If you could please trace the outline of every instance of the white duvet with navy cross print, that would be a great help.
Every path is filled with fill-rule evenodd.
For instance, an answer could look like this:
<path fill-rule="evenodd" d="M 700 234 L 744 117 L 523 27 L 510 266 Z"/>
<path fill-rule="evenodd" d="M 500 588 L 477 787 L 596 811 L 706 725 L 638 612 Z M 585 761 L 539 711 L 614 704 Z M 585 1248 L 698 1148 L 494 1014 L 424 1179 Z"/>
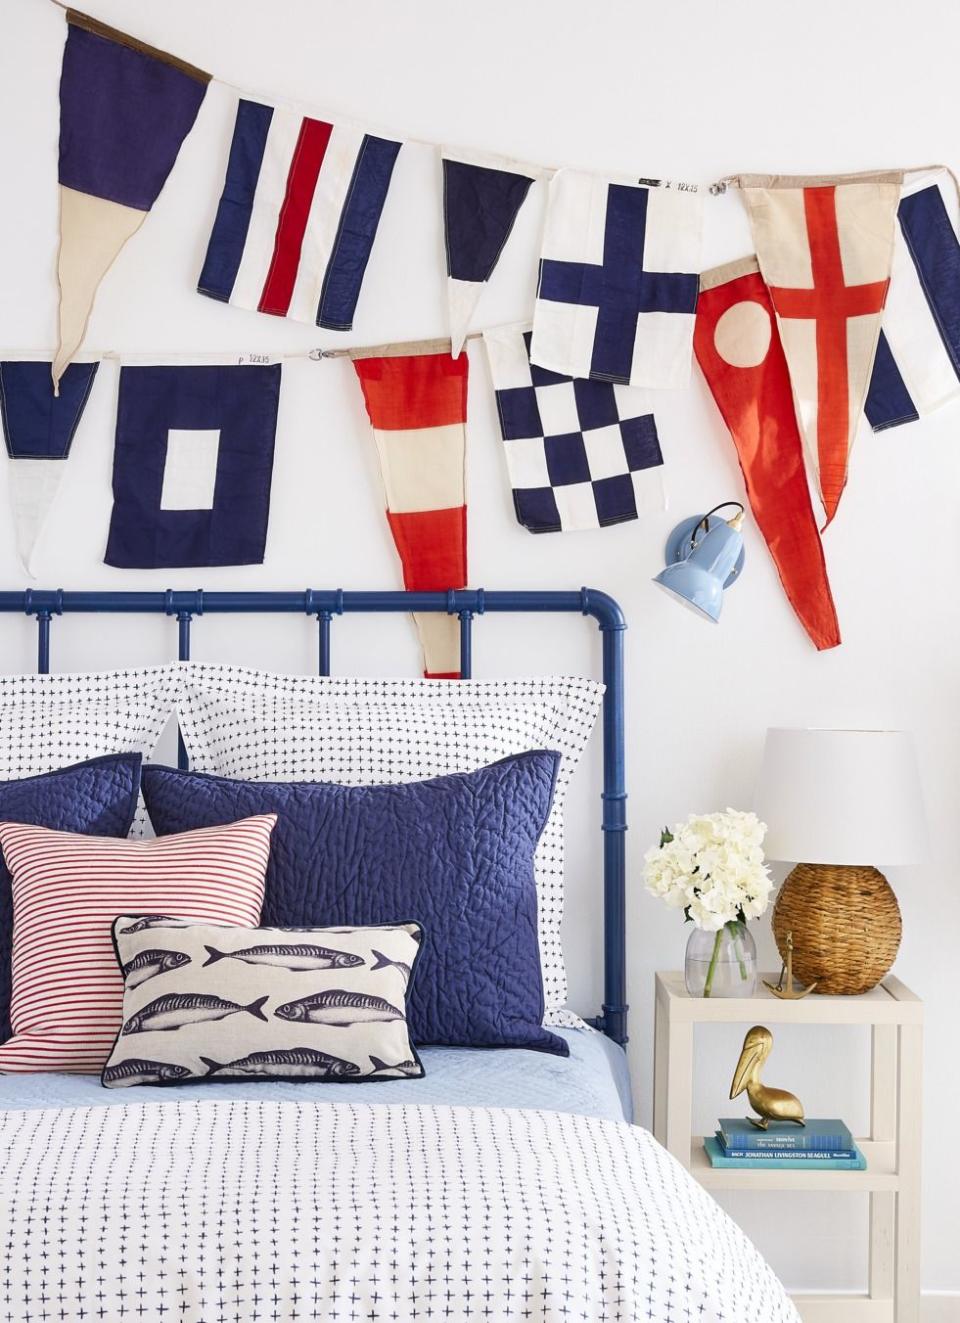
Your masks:
<path fill-rule="evenodd" d="M 446 1106 L 176 1101 L 158 1104 L 21 1111 L 0 1114 L 0 1319 L 22 1323 L 133 1320 L 139 1323 L 237 1323 L 462 1321 L 558 1323 L 799 1323 L 796 1311 L 761 1255 L 704 1190 L 645 1131 L 625 1124 L 553 1112 Z"/>

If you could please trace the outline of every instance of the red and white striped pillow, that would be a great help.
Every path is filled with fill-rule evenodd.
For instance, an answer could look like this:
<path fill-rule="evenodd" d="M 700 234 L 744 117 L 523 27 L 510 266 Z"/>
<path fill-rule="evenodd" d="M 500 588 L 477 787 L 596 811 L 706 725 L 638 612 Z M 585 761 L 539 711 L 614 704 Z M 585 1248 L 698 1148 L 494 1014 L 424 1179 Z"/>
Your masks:
<path fill-rule="evenodd" d="M 111 926 L 120 914 L 163 915 L 211 923 L 251 926 L 259 924 L 274 814 L 264 814 L 229 824 L 146 841 L 102 838 L 20 824 L 0 822 L 0 847 L 12 876 L 14 914 L 11 1017 L 13 1037 L 0 1047 L 0 1072 L 70 1071 L 99 1072 L 107 1059 L 121 1023 L 124 981 L 113 950 Z"/>

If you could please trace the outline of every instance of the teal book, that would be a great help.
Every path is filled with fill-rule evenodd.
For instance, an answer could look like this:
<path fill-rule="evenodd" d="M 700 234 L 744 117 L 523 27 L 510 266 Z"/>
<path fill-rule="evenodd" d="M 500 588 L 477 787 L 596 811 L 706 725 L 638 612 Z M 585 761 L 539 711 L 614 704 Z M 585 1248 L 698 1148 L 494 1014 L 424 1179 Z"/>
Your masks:
<path fill-rule="evenodd" d="M 805 1125 L 801 1127 L 795 1123 L 771 1121 L 765 1130 L 759 1129 L 745 1118 L 720 1118 L 719 1133 L 727 1150 L 794 1149 L 800 1151 L 825 1151 L 850 1150 L 855 1147 L 852 1134 L 847 1126 L 839 1119 L 808 1118 Z"/>
<path fill-rule="evenodd" d="M 858 1151 L 855 1146 L 844 1149 L 830 1150 L 792 1149 L 787 1147 L 765 1148 L 751 1150 L 742 1148 L 730 1149 L 724 1144 L 721 1132 L 718 1130 L 715 1136 L 723 1155 L 728 1158 L 751 1158 L 760 1161 L 769 1161 L 770 1159 L 787 1158 L 810 1163 L 819 1162 L 833 1158 L 856 1158 Z"/>
<path fill-rule="evenodd" d="M 720 1168 L 792 1170 L 842 1170 L 861 1171 L 867 1168 L 866 1159 L 854 1144 L 855 1158 L 840 1158 L 829 1156 L 813 1159 L 808 1156 L 800 1156 L 781 1158 L 754 1156 L 746 1158 L 734 1158 L 726 1156 L 720 1143 L 716 1138 L 705 1137 L 704 1148 L 713 1167 Z"/>

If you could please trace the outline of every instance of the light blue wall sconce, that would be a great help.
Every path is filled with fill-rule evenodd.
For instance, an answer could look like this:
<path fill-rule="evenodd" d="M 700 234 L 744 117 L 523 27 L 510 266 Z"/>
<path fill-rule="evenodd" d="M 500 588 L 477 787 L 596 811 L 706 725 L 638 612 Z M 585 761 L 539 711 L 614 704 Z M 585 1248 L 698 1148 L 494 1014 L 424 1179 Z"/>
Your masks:
<path fill-rule="evenodd" d="M 704 515 L 687 519 L 675 527 L 668 538 L 665 550 L 666 568 L 653 580 L 674 596 L 715 623 L 719 620 L 724 592 L 739 576 L 745 561 L 742 531 L 744 507 L 739 501 L 723 502 Z M 739 512 L 730 520 L 714 518 L 716 511 L 735 505 Z"/>

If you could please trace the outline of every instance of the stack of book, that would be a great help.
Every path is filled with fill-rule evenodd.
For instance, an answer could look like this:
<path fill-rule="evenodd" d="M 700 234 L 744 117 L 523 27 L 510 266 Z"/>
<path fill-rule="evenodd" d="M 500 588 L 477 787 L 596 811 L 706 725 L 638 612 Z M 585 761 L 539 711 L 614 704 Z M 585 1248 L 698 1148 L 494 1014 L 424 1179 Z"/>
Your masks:
<path fill-rule="evenodd" d="M 856 1145 L 848 1127 L 838 1119 L 808 1119 L 803 1127 L 791 1122 L 769 1122 L 767 1129 L 760 1129 L 746 1119 L 722 1118 L 714 1138 L 704 1138 L 704 1146 L 712 1166 L 725 1168 L 861 1170 L 866 1169 L 866 1160 Z"/>

